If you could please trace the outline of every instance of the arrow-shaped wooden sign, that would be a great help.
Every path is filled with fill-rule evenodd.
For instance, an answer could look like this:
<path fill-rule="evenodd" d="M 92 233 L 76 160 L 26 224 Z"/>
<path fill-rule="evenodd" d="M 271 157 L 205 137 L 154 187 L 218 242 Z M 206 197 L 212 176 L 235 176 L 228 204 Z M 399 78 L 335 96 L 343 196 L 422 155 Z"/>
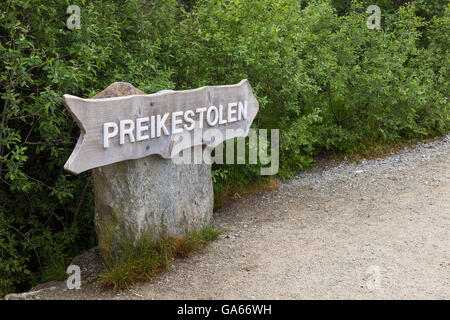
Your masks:
<path fill-rule="evenodd" d="M 245 79 L 236 85 L 207 86 L 196 89 L 179 91 L 165 90 L 153 94 L 133 95 L 112 98 L 94 99 L 85 99 L 70 95 L 63 95 L 64 104 L 75 119 L 81 130 L 81 134 L 73 152 L 64 167 L 68 171 L 75 174 L 94 168 L 125 160 L 142 158 L 152 154 L 158 154 L 169 160 L 174 154 L 174 144 L 176 137 L 192 131 L 218 129 L 223 133 L 221 140 L 215 140 L 193 139 L 188 142 L 183 141 L 183 149 L 197 145 L 217 146 L 225 139 L 247 135 L 251 124 L 258 111 L 259 105 L 253 94 L 249 81 Z M 234 132 L 234 134 L 225 134 L 225 132 Z"/>

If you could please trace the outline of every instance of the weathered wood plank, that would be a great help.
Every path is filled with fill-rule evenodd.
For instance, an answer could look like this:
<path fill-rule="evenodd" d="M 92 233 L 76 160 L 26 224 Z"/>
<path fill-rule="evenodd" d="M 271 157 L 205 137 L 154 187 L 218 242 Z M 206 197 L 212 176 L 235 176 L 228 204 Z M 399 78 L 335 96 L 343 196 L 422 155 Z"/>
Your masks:
<path fill-rule="evenodd" d="M 216 146 L 224 140 L 238 136 L 246 136 L 259 107 L 248 80 L 244 79 L 239 83 L 234 85 L 212 86 L 180 91 L 165 90 L 152 94 L 96 99 L 85 99 L 70 95 L 63 95 L 63 101 L 81 129 L 81 134 L 73 152 L 63 168 L 74 174 L 78 174 L 89 169 L 121 161 L 142 158 L 152 154 L 158 154 L 169 160 L 174 154 L 174 142 L 178 143 L 177 136 L 197 130 L 219 129 L 222 133 L 223 139 L 211 141 L 199 140 L 184 141 L 183 149 L 197 145 Z M 235 134 L 225 134 L 230 129 L 234 130 Z"/>

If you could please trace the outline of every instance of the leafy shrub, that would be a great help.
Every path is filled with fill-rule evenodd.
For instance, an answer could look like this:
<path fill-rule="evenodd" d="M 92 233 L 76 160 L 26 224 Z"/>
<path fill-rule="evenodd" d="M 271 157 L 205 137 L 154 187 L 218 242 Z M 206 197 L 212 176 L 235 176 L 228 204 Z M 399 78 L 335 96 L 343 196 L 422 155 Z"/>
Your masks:
<path fill-rule="evenodd" d="M 173 87 L 170 68 L 165 62 L 170 52 L 162 48 L 169 46 L 175 13 L 175 2 L 169 0 L 151 1 L 77 1 L 6 0 L 0 2 L 0 79 L 2 111 L 0 115 L 0 199 L 2 204 L 0 208 L 0 295 L 15 290 L 23 290 L 41 280 L 40 272 L 44 271 L 43 280 L 48 280 L 52 274 L 61 277 L 61 271 L 71 258 L 82 250 L 95 245 L 96 240 L 93 225 L 93 211 L 92 182 L 89 173 L 75 177 L 63 172 L 63 165 L 69 156 L 79 134 L 79 129 L 63 106 L 61 98 L 65 92 L 84 97 L 92 96 L 105 88 L 114 81 L 127 81 L 148 92 Z M 78 4 L 81 8 L 81 29 L 69 30 L 66 26 L 67 15 L 66 10 L 69 4 Z"/>
<path fill-rule="evenodd" d="M 260 128 L 280 128 L 281 168 L 280 175 L 288 178 L 295 170 L 310 167 L 314 156 L 328 151 L 347 155 L 366 151 L 378 143 L 391 143 L 402 139 L 423 138 L 447 132 L 449 127 L 448 96 L 448 43 L 435 36 L 434 29 L 442 31 L 448 28 L 448 7 L 440 6 L 441 17 L 428 21 L 416 15 L 414 5 L 406 5 L 385 1 L 381 31 L 366 28 L 366 1 L 353 1 L 340 17 L 329 1 L 266 1 L 232 0 L 228 1 L 200 1 L 182 23 L 176 61 L 179 68 L 174 81 L 182 88 L 195 87 L 207 84 L 235 83 L 244 78 L 248 78 L 260 103 L 260 111 L 254 125 Z M 422 31 L 426 27 L 429 43 L 424 47 Z M 424 2 L 418 1 L 420 8 L 432 8 L 436 13 L 435 6 L 427 7 Z"/>

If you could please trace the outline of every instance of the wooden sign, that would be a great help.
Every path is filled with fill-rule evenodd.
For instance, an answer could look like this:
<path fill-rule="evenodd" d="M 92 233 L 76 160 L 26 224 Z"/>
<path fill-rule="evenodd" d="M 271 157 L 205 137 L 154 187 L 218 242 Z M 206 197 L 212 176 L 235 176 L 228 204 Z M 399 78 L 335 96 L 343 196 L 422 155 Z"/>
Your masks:
<path fill-rule="evenodd" d="M 85 99 L 67 94 L 63 96 L 63 102 L 76 121 L 81 130 L 81 134 L 73 152 L 63 168 L 74 174 L 78 174 L 89 169 L 121 161 L 142 158 L 152 154 L 158 154 L 168 160 L 173 156 L 174 144 L 178 135 L 195 130 L 207 130 L 215 128 L 223 132 L 236 132 L 230 136 L 223 134 L 222 141 L 201 139 L 183 143 L 183 148 L 191 147 L 199 144 L 216 146 L 226 139 L 238 136 L 246 136 L 251 124 L 257 113 L 259 105 L 253 94 L 248 80 L 244 79 L 236 85 L 207 86 L 196 89 L 179 91 L 165 90 L 152 94 L 125 96 L 121 97 L 97 99 Z"/>

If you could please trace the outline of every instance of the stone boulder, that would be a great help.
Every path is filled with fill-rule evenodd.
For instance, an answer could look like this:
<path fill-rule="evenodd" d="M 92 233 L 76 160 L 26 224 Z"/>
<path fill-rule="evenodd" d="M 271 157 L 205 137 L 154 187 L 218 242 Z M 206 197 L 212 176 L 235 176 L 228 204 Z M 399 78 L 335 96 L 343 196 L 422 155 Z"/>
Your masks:
<path fill-rule="evenodd" d="M 122 244 L 126 242 L 135 241 L 141 237 L 160 237 L 164 235 L 178 237 L 184 237 L 187 233 L 200 229 L 209 224 L 213 208 L 213 191 L 211 175 L 211 166 L 206 164 L 176 164 L 157 155 L 152 155 L 141 159 L 124 161 L 93 169 L 95 193 L 95 226 L 98 238 L 98 247 L 107 265 L 111 266 L 120 259 L 122 252 Z M 134 94 L 143 94 L 143 92 L 135 88 L 130 83 L 118 82 L 113 84 L 93 98 L 115 97 Z"/>

